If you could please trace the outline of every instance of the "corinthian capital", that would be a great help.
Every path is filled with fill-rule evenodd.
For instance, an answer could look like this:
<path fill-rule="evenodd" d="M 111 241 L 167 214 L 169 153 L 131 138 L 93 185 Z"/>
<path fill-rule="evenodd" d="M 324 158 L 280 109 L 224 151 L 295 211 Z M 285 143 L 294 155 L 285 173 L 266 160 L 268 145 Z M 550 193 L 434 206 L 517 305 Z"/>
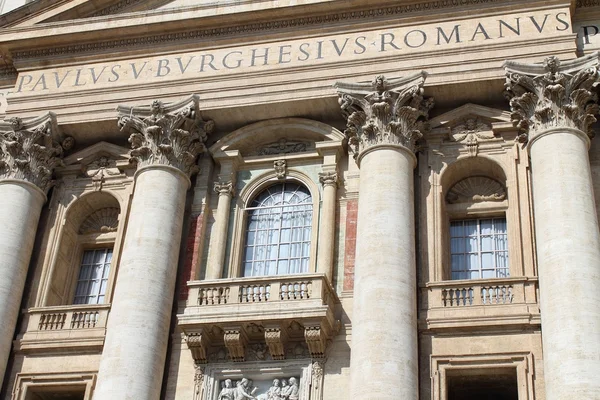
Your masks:
<path fill-rule="evenodd" d="M 433 99 L 423 97 L 423 85 L 427 74 L 423 71 L 408 77 L 386 80 L 384 76 L 379 76 L 371 83 L 360 83 L 356 84 L 337 82 L 334 85 L 340 97 L 339 102 L 344 116 L 347 120 L 347 126 L 344 132 L 356 157 L 363 151 L 375 145 L 382 144 L 398 144 L 414 151 L 416 141 L 422 137 L 422 131 L 428 118 L 428 113 L 433 105 Z"/>
<path fill-rule="evenodd" d="M 164 104 L 156 99 L 151 106 L 141 107 L 118 106 L 119 118 L 118 124 L 121 130 L 130 133 L 129 141 L 132 148 L 129 155 L 137 162 L 139 167 L 151 165 L 166 165 L 176 167 L 189 176 L 198 170 L 195 162 L 198 155 L 205 150 L 204 144 L 214 127 L 213 120 L 204 121 L 200 114 L 198 96 L 194 96 L 178 103 Z"/>
<path fill-rule="evenodd" d="M 593 136 L 592 126 L 596 119 L 593 114 L 598 113 L 598 97 L 596 93 L 599 80 L 598 68 L 599 62 L 599 54 L 595 53 L 588 56 L 562 63 L 557 57 L 549 57 L 539 64 L 527 64 L 510 61 L 505 62 L 504 66 L 506 71 L 505 95 L 509 99 L 512 113 L 511 117 L 514 125 L 520 129 L 521 133 L 517 139 L 522 143 L 526 143 L 538 134 L 550 128 L 565 127 L 578 129 L 590 136 Z"/>
<path fill-rule="evenodd" d="M 49 113 L 41 117 L 26 121 L 16 118 L 11 118 L 6 121 L 0 122 L 0 179 L 14 179 L 23 180 L 34 184 L 46 193 L 53 184 L 52 175 L 55 167 L 62 163 L 63 148 L 57 142 L 58 130 L 54 113 Z M 71 144 L 72 138 L 68 138 Z"/>

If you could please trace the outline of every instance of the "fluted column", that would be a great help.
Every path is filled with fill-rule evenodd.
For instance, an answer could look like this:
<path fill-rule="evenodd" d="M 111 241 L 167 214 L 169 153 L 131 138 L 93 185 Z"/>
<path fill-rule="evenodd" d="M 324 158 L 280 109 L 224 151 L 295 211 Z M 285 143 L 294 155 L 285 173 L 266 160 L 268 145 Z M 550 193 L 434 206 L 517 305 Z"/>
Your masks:
<path fill-rule="evenodd" d="M 416 160 L 414 153 L 415 143 L 421 136 L 422 121 L 426 120 L 433 101 L 423 99 L 422 88 L 426 75 L 423 71 L 410 77 L 386 81 L 384 77 L 379 77 L 371 84 L 352 84 L 336 83 L 342 110 L 348 121 L 346 133 L 360 168 L 360 176 L 353 313 L 352 318 L 352 351 L 350 369 L 350 398 L 373 400 L 385 398 L 416 400 L 418 396 L 418 370 L 416 284 L 413 177 Z"/>
<path fill-rule="evenodd" d="M 22 299 L 25 281 L 36 234 L 40 214 L 46 199 L 46 194 L 52 183 L 51 177 L 55 167 L 60 164 L 62 149 L 53 139 L 55 124 L 53 115 L 49 114 L 35 120 L 24 122 L 18 118 L 11 118 L 8 123 L 0 123 L 0 322 L 0 388 L 6 371 L 6 366 L 11 350 L 11 345 Z"/>
<path fill-rule="evenodd" d="M 588 399 L 600 399 L 600 380 L 597 375 L 600 370 L 600 238 L 588 152 L 592 125 L 596 120 L 594 116 L 598 111 L 596 90 L 599 82 L 598 67 L 598 53 L 562 64 L 552 56 L 542 64 L 505 63 L 507 74 L 507 94 L 510 99 L 513 121 L 521 130 L 519 140 L 527 145 L 531 160 L 533 199 L 539 280 L 546 396 L 547 400 Z"/>
<path fill-rule="evenodd" d="M 203 151 L 207 133 L 213 129 L 212 121 L 204 122 L 200 116 L 197 97 L 167 106 L 156 100 L 151 107 L 119 107 L 121 130 L 132 133 L 129 139 L 132 147 L 131 156 L 139 165 L 135 177 L 135 188 L 129 214 L 125 239 L 107 329 L 94 400 L 151 400 L 159 398 L 164 370 L 182 229 L 186 192 L 190 185 L 189 175 L 196 171 L 195 161 L 198 154 Z"/>
<path fill-rule="evenodd" d="M 319 178 L 320 182 L 323 186 L 323 195 L 321 211 L 322 216 L 320 221 L 319 228 L 318 254 L 317 263 L 317 272 L 324 272 L 332 283 L 333 279 L 333 266 L 335 234 L 335 222 L 338 176 L 337 172 L 333 171 L 319 173 Z"/>
<path fill-rule="evenodd" d="M 215 227 L 211 240 L 211 246 L 207 264 L 206 279 L 221 279 L 223 272 L 223 267 L 226 249 L 227 239 L 227 234 L 229 223 L 230 206 L 233 195 L 233 181 L 230 180 L 225 182 L 221 181 L 215 183 L 214 189 L 218 196 L 218 200 Z"/>

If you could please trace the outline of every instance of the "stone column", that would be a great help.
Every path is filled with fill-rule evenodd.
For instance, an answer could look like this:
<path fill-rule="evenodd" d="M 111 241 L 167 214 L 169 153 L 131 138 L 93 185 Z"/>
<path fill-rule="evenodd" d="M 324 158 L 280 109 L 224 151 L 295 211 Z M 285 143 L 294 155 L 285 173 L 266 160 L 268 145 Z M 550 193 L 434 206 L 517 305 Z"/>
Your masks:
<path fill-rule="evenodd" d="M 135 180 L 135 188 L 129 214 L 125 239 L 112 302 L 94 399 L 159 400 L 164 370 L 182 229 L 186 195 L 190 186 L 189 175 L 196 171 L 195 161 L 198 154 L 205 149 L 203 143 L 213 126 L 212 121 L 204 122 L 200 116 L 197 96 L 188 100 L 167 106 L 156 100 L 151 107 L 119 107 L 120 116 L 119 123 L 122 130 L 130 132 L 131 156 L 138 164 Z"/>
<path fill-rule="evenodd" d="M 423 72 L 409 77 L 387 81 L 381 75 L 371 84 L 352 84 L 336 83 L 342 110 L 347 119 L 346 134 L 360 168 L 360 176 L 354 295 L 352 322 L 352 351 L 350 369 L 350 398 L 373 400 L 384 398 L 416 400 L 418 396 L 417 312 L 413 183 L 413 170 L 416 165 L 415 142 L 422 136 L 421 129 L 434 102 L 423 98 L 421 89 L 427 75 Z"/>
<path fill-rule="evenodd" d="M 214 232 L 211 241 L 210 251 L 207 266 L 206 279 L 221 279 L 223 272 L 223 267 L 227 244 L 227 235 L 229 223 L 230 207 L 233 194 L 233 181 L 224 182 L 215 182 L 214 189 L 218 196 L 218 201 Z"/>
<path fill-rule="evenodd" d="M 319 174 L 319 178 L 320 182 L 323 186 L 323 195 L 319 228 L 318 252 L 317 263 L 317 272 L 324 272 L 332 283 L 333 279 L 333 266 L 335 234 L 335 222 L 337 194 L 338 174 L 334 171 L 327 171 Z"/>
<path fill-rule="evenodd" d="M 521 129 L 519 140 L 527 145 L 530 154 L 540 295 L 546 400 L 564 400 L 572 398 L 599 399 L 600 387 L 598 373 L 600 369 L 600 238 L 588 152 L 593 125 L 598 108 L 596 92 L 599 80 L 598 69 L 598 53 L 561 64 L 556 57 L 547 58 L 543 64 L 523 64 L 506 61 L 507 81 L 506 85 L 514 124 Z"/>
<path fill-rule="evenodd" d="M 52 183 L 51 178 L 54 168 L 61 163 L 62 149 L 52 138 L 56 125 L 52 113 L 32 121 L 24 122 L 18 118 L 11 118 L 8 123 L 0 123 L 0 322 L 0 384 L 1 388 L 5 373 L 22 299 L 24 287 L 42 207 L 46 200 L 46 194 Z"/>

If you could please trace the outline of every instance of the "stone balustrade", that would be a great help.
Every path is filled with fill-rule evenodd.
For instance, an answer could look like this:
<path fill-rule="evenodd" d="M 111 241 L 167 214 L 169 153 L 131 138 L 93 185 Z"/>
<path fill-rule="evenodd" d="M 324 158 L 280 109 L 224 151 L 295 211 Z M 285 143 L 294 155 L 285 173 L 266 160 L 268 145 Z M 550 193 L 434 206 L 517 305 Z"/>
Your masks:
<path fill-rule="evenodd" d="M 110 308 L 109 303 L 99 305 L 76 305 L 30 308 L 25 315 L 25 331 L 17 339 L 18 348 L 23 351 L 32 351 L 48 349 L 79 347 L 102 347 L 106 329 L 106 324 Z"/>
<path fill-rule="evenodd" d="M 188 339 L 188 344 L 199 361 L 206 362 L 210 348 L 228 347 L 234 361 L 244 360 L 243 348 L 249 344 L 268 343 L 270 348 L 281 349 L 274 357 L 283 357 L 281 350 L 288 342 L 307 342 L 307 347 L 311 354 L 324 354 L 324 347 L 328 341 L 337 331 L 339 323 L 335 315 L 335 309 L 339 300 L 325 273 L 278 276 L 250 277 L 196 281 L 188 281 L 189 293 L 187 305 L 183 313 L 178 315 L 178 324 Z"/>
<path fill-rule="evenodd" d="M 480 325 L 535 323 L 539 324 L 539 309 L 536 278 L 516 277 L 515 278 L 472 280 L 460 280 L 433 282 L 420 289 L 423 295 L 422 315 L 426 315 L 426 319 L 421 318 L 420 324 L 425 324 L 429 328 L 437 328 Z"/>
<path fill-rule="evenodd" d="M 197 298 L 197 304 L 201 306 L 206 305 L 222 305 L 234 303 L 251 303 L 300 300 L 308 300 L 313 298 L 326 300 L 333 294 L 331 286 L 323 283 L 322 275 L 308 276 L 304 275 L 299 278 L 292 276 L 280 277 L 238 278 L 233 280 L 201 281 L 190 283 L 190 299 Z M 313 295 L 313 286 L 317 291 Z"/>

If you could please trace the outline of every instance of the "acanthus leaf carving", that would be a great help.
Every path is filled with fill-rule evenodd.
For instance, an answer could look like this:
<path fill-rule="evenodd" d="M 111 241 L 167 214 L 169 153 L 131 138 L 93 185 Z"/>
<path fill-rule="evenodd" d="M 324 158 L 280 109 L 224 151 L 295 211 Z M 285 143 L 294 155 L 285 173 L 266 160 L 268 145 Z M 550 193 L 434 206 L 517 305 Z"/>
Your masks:
<path fill-rule="evenodd" d="M 348 121 L 344 132 L 355 157 L 368 148 L 380 144 L 392 144 L 401 145 L 415 152 L 417 142 L 422 136 L 427 124 L 429 110 L 433 107 L 433 98 L 424 98 L 422 89 L 427 73 L 421 72 L 405 78 L 399 78 L 387 80 L 384 76 L 379 76 L 370 84 L 355 84 L 336 82 L 334 86 L 338 92 L 340 105 L 344 116 Z"/>
<path fill-rule="evenodd" d="M 592 126 L 596 119 L 594 115 L 599 111 L 597 91 L 600 79 L 598 72 L 599 55 L 595 53 L 588 56 L 566 62 L 562 64 L 558 58 L 553 56 L 546 58 L 542 64 L 529 64 L 507 61 L 504 65 L 506 72 L 505 95 L 510 102 L 511 116 L 514 126 L 521 130 L 517 140 L 525 145 L 531 138 L 548 129 L 558 127 L 565 127 L 577 129 L 585 133 L 591 138 L 594 134 Z"/>
<path fill-rule="evenodd" d="M 26 122 L 16 116 L 0 124 L 0 179 L 14 179 L 27 181 L 38 186 L 45 194 L 54 183 L 52 175 L 56 167 L 62 165 L 62 157 L 65 149 L 57 142 L 58 130 L 54 114 L 49 113 L 46 115 Z M 72 143 L 72 137 L 69 141 L 65 140 L 65 147 L 70 148 Z"/>
<path fill-rule="evenodd" d="M 156 99 L 150 107 L 133 107 L 119 106 L 120 117 L 118 123 L 122 131 L 126 131 L 130 133 L 129 141 L 131 145 L 130 157 L 141 167 L 152 165 L 166 165 L 176 167 L 188 176 L 199 171 L 195 163 L 198 155 L 206 149 L 204 144 L 214 128 L 214 122 L 210 120 L 204 121 L 200 114 L 198 96 L 194 96 L 184 102 L 167 105 Z"/>

